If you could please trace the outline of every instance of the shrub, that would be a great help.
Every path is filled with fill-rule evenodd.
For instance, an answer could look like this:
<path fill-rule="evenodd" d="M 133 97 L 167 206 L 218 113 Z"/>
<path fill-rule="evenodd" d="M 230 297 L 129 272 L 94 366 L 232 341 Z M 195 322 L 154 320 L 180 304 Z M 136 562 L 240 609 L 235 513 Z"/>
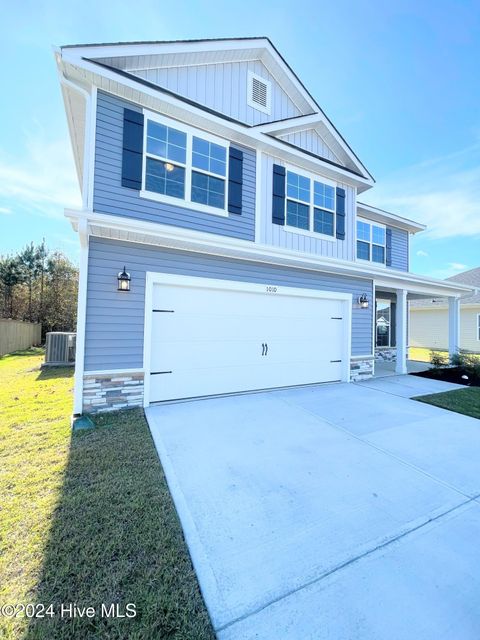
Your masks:
<path fill-rule="evenodd" d="M 449 363 L 445 354 L 437 351 L 431 350 L 430 353 L 430 362 L 434 369 L 438 369 L 446 367 Z"/>
<path fill-rule="evenodd" d="M 456 353 L 450 357 L 450 363 L 454 366 L 460 368 L 466 372 L 470 376 L 480 379 L 480 357 L 476 354 L 470 353 L 464 350 L 460 350 Z"/>

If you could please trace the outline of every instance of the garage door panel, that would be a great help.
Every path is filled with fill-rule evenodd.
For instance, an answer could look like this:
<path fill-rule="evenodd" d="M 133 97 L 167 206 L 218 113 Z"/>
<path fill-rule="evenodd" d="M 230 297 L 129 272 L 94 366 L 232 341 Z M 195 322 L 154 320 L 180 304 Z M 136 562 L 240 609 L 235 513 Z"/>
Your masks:
<path fill-rule="evenodd" d="M 306 295 L 283 295 L 289 289 L 284 289 L 281 295 L 269 295 L 263 292 L 228 290 L 228 283 L 219 283 L 219 289 L 203 286 L 196 287 L 154 284 L 152 321 L 150 379 L 150 401 L 156 401 L 294 385 L 342 380 L 345 326 L 345 301 Z"/>
<path fill-rule="evenodd" d="M 152 398 L 170 399 L 171 400 L 192 397 L 215 395 L 224 393 L 248 391 L 270 388 L 336 381 L 341 381 L 341 364 L 321 365 L 306 362 L 292 370 L 291 363 L 282 368 L 265 365 L 253 369 L 249 366 L 234 365 L 210 368 L 206 367 L 195 369 L 177 370 L 171 374 L 153 375 L 151 383 Z M 236 379 L 235 386 L 232 390 L 232 378 Z"/>

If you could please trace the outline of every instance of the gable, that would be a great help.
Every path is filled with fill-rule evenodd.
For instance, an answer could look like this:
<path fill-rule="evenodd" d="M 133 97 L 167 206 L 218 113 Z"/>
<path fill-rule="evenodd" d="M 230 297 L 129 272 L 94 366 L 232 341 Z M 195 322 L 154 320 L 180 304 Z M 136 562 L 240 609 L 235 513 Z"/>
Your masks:
<path fill-rule="evenodd" d="M 175 66 L 158 66 L 142 68 L 127 68 L 128 73 L 162 87 L 236 120 L 253 125 L 295 117 L 303 114 L 291 98 L 260 60 L 243 61 Z M 249 72 L 253 73 L 270 84 L 271 98 L 271 107 L 269 115 L 248 105 L 248 84 Z M 113 64 L 111 60 L 97 60 L 106 64 Z M 144 65 L 147 63 L 140 60 L 137 64 Z M 124 66 L 131 67 L 131 63 L 126 65 L 124 61 Z M 120 60 L 116 64 L 117 68 Z"/>
<path fill-rule="evenodd" d="M 296 146 L 309 152 L 340 164 L 344 164 L 341 160 L 331 149 L 323 138 L 318 133 L 315 129 L 307 129 L 305 130 L 297 131 L 283 135 L 279 135 L 278 138 Z"/>

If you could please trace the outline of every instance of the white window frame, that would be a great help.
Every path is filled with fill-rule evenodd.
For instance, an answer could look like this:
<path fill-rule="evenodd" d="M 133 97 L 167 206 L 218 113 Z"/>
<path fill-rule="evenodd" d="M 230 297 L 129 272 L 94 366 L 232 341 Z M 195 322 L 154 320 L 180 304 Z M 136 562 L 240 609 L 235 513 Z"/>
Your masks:
<path fill-rule="evenodd" d="M 480 341 L 480 313 L 478 314 L 477 315 L 477 324 L 476 329 L 477 337 L 477 341 Z"/>
<path fill-rule="evenodd" d="M 268 115 L 272 114 L 271 113 L 271 82 L 259 75 L 251 71 L 248 71 L 247 76 L 247 104 L 252 108 Z M 253 94 L 253 83 L 254 79 L 266 85 L 266 99 L 267 105 L 264 107 L 256 102 L 252 100 Z"/>
<path fill-rule="evenodd" d="M 391 348 L 392 330 L 392 301 L 384 298 L 375 298 L 375 323 L 374 321 L 375 328 L 375 348 Z M 377 326 L 377 315 L 378 311 L 377 307 L 379 302 L 388 303 L 389 307 L 389 316 L 388 339 L 388 345 L 381 346 L 377 346 L 377 337 L 378 339 L 377 331 L 378 327 Z"/>
<path fill-rule="evenodd" d="M 381 223 L 357 216 L 355 223 L 355 250 L 356 260 L 360 262 L 365 263 L 372 264 L 381 267 L 386 267 L 386 232 L 387 226 Z M 370 229 L 370 236 L 369 241 L 363 239 L 359 239 L 357 233 L 357 222 L 361 222 L 369 225 Z M 358 257 L 357 250 L 357 241 L 363 242 L 369 244 L 369 251 L 370 259 L 368 260 Z M 384 248 L 384 263 L 377 262 L 372 260 L 372 245 L 381 246 Z M 385 243 L 382 245 L 376 242 L 373 242 L 373 226 L 385 229 Z"/>
<path fill-rule="evenodd" d="M 225 217 L 229 216 L 228 207 L 229 154 L 230 145 L 229 141 L 169 118 L 144 109 L 144 131 L 142 165 L 142 186 L 139 197 L 189 209 L 199 212 L 203 212 Z M 178 198 L 146 190 L 146 158 L 160 159 L 153 154 L 147 153 L 147 141 L 148 119 L 168 127 L 174 128 L 186 134 L 186 163 L 171 161 L 175 165 L 185 167 L 185 198 Z M 222 176 L 203 169 L 199 169 L 192 166 L 192 149 L 194 136 L 224 147 L 226 151 L 226 175 Z M 225 181 L 225 200 L 223 209 L 195 202 L 191 199 L 192 171 L 196 171 Z"/>
<path fill-rule="evenodd" d="M 284 228 L 289 232 L 296 233 L 332 242 L 337 242 L 336 233 L 336 224 L 337 220 L 336 211 L 336 191 L 337 183 L 327 178 L 303 170 L 291 165 L 285 165 L 286 172 L 285 179 L 285 223 Z M 306 202 L 287 195 L 287 175 L 289 171 L 303 177 L 310 179 L 310 201 Z M 287 199 L 309 207 L 309 230 L 299 228 L 292 225 L 288 225 L 287 220 Z M 330 209 L 323 207 L 316 206 L 314 203 L 314 181 L 323 183 L 334 188 L 334 208 Z M 314 208 L 323 210 L 333 214 L 333 236 L 314 231 Z"/>

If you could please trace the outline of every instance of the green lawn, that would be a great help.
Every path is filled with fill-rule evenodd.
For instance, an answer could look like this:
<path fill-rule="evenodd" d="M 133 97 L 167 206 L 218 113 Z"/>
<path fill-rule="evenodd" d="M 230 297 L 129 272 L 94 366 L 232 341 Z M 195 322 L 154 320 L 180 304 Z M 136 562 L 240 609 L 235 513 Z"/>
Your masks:
<path fill-rule="evenodd" d="M 72 434 L 69 420 L 72 404 L 72 369 L 39 370 L 43 354 L 38 350 L 0 357 L 0 604 L 53 603 L 56 616 L 34 621 L 22 617 L 13 619 L 0 618 L 0 638 L 38 640 L 107 638 L 136 640 L 163 639 L 202 640 L 214 637 L 168 489 L 142 411 L 138 410 L 98 418 L 96 429 Z M 61 620 L 57 614 L 60 602 L 92 606 L 135 603 L 137 614 L 133 619 L 82 618 Z"/>
<path fill-rule="evenodd" d="M 416 397 L 415 400 L 433 405 L 459 413 L 480 419 L 480 387 L 467 387 L 464 389 L 458 389 L 446 392 L 435 394 Z"/>

